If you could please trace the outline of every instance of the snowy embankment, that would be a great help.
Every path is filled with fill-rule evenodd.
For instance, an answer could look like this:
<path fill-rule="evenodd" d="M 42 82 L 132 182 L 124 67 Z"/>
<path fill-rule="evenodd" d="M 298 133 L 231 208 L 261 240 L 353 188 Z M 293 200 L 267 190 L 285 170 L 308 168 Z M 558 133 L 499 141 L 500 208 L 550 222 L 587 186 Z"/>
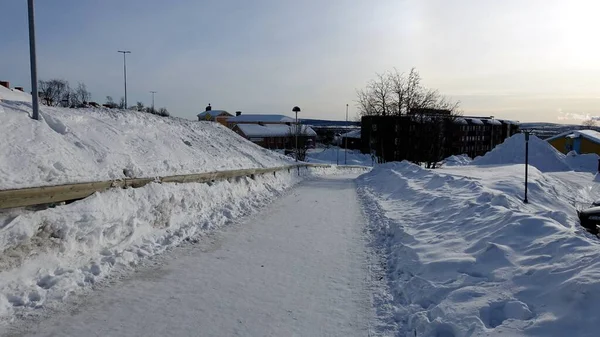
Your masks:
<path fill-rule="evenodd" d="M 129 177 L 152 177 L 238 169 L 281 166 L 292 163 L 288 157 L 277 155 L 246 140 L 218 123 L 190 121 L 178 118 L 164 118 L 141 112 L 100 109 L 70 109 L 41 107 L 42 121 L 34 121 L 27 116 L 31 113 L 31 103 L 0 101 L 0 158 L 0 189 L 5 189 L 93 181 L 113 180 Z"/>
<path fill-rule="evenodd" d="M 381 248 L 385 251 L 387 272 L 398 322 L 405 336 L 595 336 L 600 314 L 600 243 L 597 238 L 587 233 L 578 223 L 575 204 L 590 203 L 600 196 L 599 186 L 594 174 L 570 172 L 555 156 L 533 159 L 539 167 L 529 167 L 529 204 L 523 204 L 524 165 L 500 163 L 513 160 L 501 154 L 511 149 L 498 147 L 495 158 L 491 153 L 487 159 L 493 166 L 469 165 L 436 170 L 427 170 L 406 162 L 381 165 L 359 178 L 359 190 L 365 203 Z M 535 151 L 551 153 L 548 143 L 533 145 Z"/>
<path fill-rule="evenodd" d="M 373 160 L 369 154 L 363 154 L 358 150 L 348 150 L 336 147 L 331 147 L 327 148 L 322 148 L 310 149 L 307 153 L 307 162 L 321 164 L 332 164 L 346 165 L 373 166 Z"/>
<path fill-rule="evenodd" d="M 153 183 L 138 189 L 112 189 L 70 204 L 41 210 L 27 209 L 0 210 L 0 323 L 59 305 L 71 294 L 90 287 L 116 270 L 132 268 L 142 260 L 247 215 L 265 205 L 301 179 L 296 170 L 220 182 L 209 184 L 165 184 Z M 245 140 L 217 123 L 187 121 L 173 118 L 161 118 L 147 114 L 99 109 L 74 110 L 42 107 L 43 121 L 33 121 L 28 116 L 30 104 L 17 102 L 0 102 L 0 122 L 5 132 L 0 132 L 0 189 L 97 180 L 118 179 L 127 176 L 158 176 L 244 168 L 271 167 L 292 164 L 288 158 L 273 153 Z M 336 168 L 313 168 L 301 171 L 304 175 L 337 173 Z"/>

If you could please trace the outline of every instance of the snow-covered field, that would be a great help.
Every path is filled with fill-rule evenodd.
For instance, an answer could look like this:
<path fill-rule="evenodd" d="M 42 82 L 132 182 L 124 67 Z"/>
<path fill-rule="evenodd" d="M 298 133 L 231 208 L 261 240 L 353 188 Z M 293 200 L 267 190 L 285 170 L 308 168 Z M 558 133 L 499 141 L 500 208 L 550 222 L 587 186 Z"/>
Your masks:
<path fill-rule="evenodd" d="M 520 153 L 513 143 L 521 143 L 517 140 L 510 140 L 478 161 L 493 164 L 488 166 L 467 165 L 434 170 L 427 170 L 406 162 L 380 165 L 359 178 L 359 191 L 370 215 L 372 230 L 379 236 L 378 244 L 386 258 L 387 274 L 393 298 L 390 303 L 395 309 L 401 336 L 596 336 L 600 304 L 600 241 L 579 226 L 575 205 L 588 204 L 600 197 L 600 188 L 594 173 L 573 172 L 547 143 L 532 141 L 533 152 L 545 154 L 545 159 L 534 154 L 529 177 L 529 204 L 523 204 L 524 164 L 510 164 L 518 161 Z"/>
<path fill-rule="evenodd" d="M 218 123 L 192 121 L 176 118 L 164 118 L 145 113 L 104 109 L 69 109 L 41 106 L 42 121 L 34 121 L 27 116 L 31 113 L 31 103 L 0 100 L 0 124 L 3 131 L 0 135 L 0 189 L 4 189 L 57 184 L 118 179 L 128 177 L 152 177 L 235 169 L 279 166 L 291 163 L 288 157 L 276 155 L 244 139 Z"/>
<path fill-rule="evenodd" d="M 371 156 L 367 154 L 363 154 L 358 150 L 348 150 L 336 147 L 331 147 L 327 148 L 322 148 L 310 149 L 307 153 L 307 162 L 322 164 L 337 164 L 344 165 L 346 161 L 348 165 L 372 166 L 373 162 Z M 344 159 L 346 154 L 346 160 Z"/>

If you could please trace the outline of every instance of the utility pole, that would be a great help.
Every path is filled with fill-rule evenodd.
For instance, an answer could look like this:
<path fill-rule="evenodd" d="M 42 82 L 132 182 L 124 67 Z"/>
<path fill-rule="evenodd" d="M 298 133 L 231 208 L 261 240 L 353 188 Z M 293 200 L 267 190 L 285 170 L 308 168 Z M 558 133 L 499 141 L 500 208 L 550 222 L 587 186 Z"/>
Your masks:
<path fill-rule="evenodd" d="M 158 93 L 155 91 L 150 91 L 150 92 L 152 95 L 152 112 L 156 111 L 155 110 L 155 106 L 154 101 L 155 93 Z"/>
<path fill-rule="evenodd" d="M 32 96 L 32 119 L 39 120 L 39 113 L 38 90 L 37 71 L 36 52 L 35 31 L 34 8 L 34 0 L 28 0 L 28 15 L 29 33 L 30 55 L 30 64 Z"/>
<path fill-rule="evenodd" d="M 348 152 L 347 143 L 348 136 L 346 132 L 345 143 L 344 160 L 344 164 L 347 165 L 347 150 Z M 346 104 L 346 126 L 348 126 L 348 104 Z"/>
<path fill-rule="evenodd" d="M 124 74 L 124 96 L 125 104 L 125 108 L 126 110 L 128 106 L 127 95 L 127 80 L 126 61 L 126 54 L 128 54 L 132 52 L 130 51 L 118 51 L 118 52 L 123 54 Z"/>

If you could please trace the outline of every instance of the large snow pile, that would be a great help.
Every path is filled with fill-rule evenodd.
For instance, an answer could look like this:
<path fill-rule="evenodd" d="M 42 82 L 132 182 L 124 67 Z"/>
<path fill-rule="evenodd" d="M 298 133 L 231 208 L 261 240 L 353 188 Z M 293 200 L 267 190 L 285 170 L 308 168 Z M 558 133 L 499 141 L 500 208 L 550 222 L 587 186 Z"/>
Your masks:
<path fill-rule="evenodd" d="M 435 170 L 426 170 L 409 162 L 382 164 L 359 178 L 359 192 L 366 204 L 366 211 L 378 244 L 386 254 L 386 266 L 392 298 L 389 303 L 396 309 L 395 319 L 401 327 L 401 336 L 596 336 L 600 310 L 600 241 L 579 227 L 574 202 L 583 200 L 592 201 L 598 196 L 592 173 L 543 173 L 532 167 L 530 171 L 529 204 L 522 203 L 523 165 L 491 166 L 483 170 L 475 165 Z"/>
<path fill-rule="evenodd" d="M 599 156 L 593 153 L 585 154 L 578 154 L 573 151 L 566 155 L 565 161 L 570 167 L 572 170 L 582 172 L 598 172 L 598 164 Z"/>
<path fill-rule="evenodd" d="M 348 165 L 372 166 L 373 160 L 369 154 L 363 154 L 358 150 L 348 150 L 336 147 L 330 147 L 328 148 L 317 148 L 308 150 L 306 161 L 311 163 L 328 164 L 337 164 L 344 165 L 346 161 Z"/>
<path fill-rule="evenodd" d="M 9 101 L 14 101 L 31 102 L 32 99 L 31 94 L 18 90 L 14 89 L 10 89 L 0 85 L 0 101 L 4 100 Z"/>
<path fill-rule="evenodd" d="M 100 109 L 70 109 L 41 107 L 42 121 L 34 121 L 28 117 L 32 107 L 29 103 L 0 101 L 0 124 L 3 130 L 0 134 L 0 189 L 92 181 L 120 179 L 126 177 L 151 177 L 236 169 L 279 166 L 289 164 L 289 158 L 275 154 L 248 141 L 218 123 L 189 121 L 177 118 L 164 118 L 141 112 Z"/>
<path fill-rule="evenodd" d="M 444 160 L 443 165 L 444 167 L 457 166 L 462 166 L 469 165 L 472 161 L 472 160 L 468 155 L 464 154 L 460 155 L 453 155 L 449 157 Z"/>
<path fill-rule="evenodd" d="M 520 133 L 507 139 L 502 143 L 483 156 L 474 159 L 472 165 L 494 165 L 521 164 L 525 163 L 525 135 Z M 529 141 L 529 164 L 544 172 L 550 172 L 567 171 L 572 170 L 565 161 L 565 155 L 559 152 L 547 142 L 531 134 Z"/>

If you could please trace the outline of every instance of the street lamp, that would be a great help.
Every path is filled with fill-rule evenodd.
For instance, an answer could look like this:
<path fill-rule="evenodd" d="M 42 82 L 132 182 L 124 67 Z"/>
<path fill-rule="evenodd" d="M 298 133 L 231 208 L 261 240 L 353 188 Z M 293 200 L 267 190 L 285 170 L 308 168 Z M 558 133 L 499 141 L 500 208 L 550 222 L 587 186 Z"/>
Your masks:
<path fill-rule="evenodd" d="M 36 53 L 35 32 L 34 7 L 34 0 L 28 0 L 28 15 L 29 33 L 30 55 L 30 64 L 32 95 L 32 119 L 39 120 L 39 111 L 38 94 L 37 71 Z"/>
<path fill-rule="evenodd" d="M 118 52 L 123 54 L 124 68 L 124 96 L 125 104 L 125 108 L 126 110 L 128 105 L 127 102 L 127 83 L 126 64 L 126 54 L 128 54 L 132 52 L 130 51 L 120 51 L 122 50 L 118 51 Z"/>
<path fill-rule="evenodd" d="M 298 112 L 302 111 L 301 110 L 298 106 L 295 106 L 292 110 L 294 113 L 295 111 L 295 117 L 296 121 L 295 122 L 296 126 L 295 139 L 295 160 L 297 163 L 298 159 L 298 135 L 299 131 L 298 118 Z"/>
<path fill-rule="evenodd" d="M 152 111 L 154 114 L 155 108 L 154 101 L 155 93 L 158 93 L 155 91 L 150 91 L 150 92 L 152 95 Z"/>
<path fill-rule="evenodd" d="M 344 160 L 346 162 L 343 164 L 347 165 L 347 150 L 348 152 L 347 143 L 348 135 L 346 132 L 346 137 L 344 138 L 345 142 Z M 348 104 L 346 104 L 346 126 L 348 126 Z"/>

